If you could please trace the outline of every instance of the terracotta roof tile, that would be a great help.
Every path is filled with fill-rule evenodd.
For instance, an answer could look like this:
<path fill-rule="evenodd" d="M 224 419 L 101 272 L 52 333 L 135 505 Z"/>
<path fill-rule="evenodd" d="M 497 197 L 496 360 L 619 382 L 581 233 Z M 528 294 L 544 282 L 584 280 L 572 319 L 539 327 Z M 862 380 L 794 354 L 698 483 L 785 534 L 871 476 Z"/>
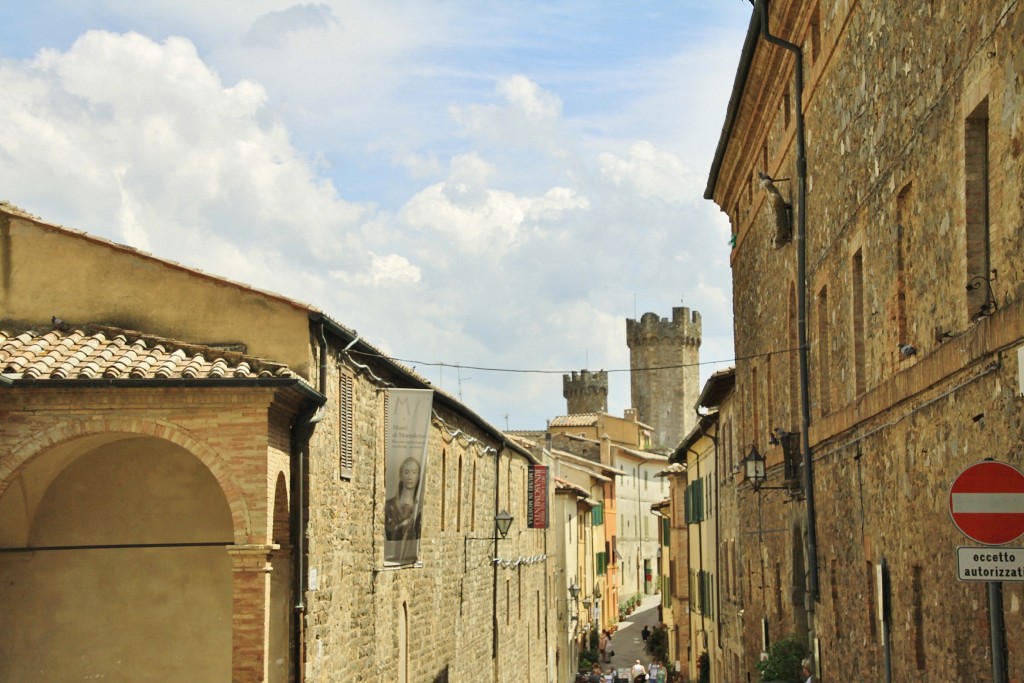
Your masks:
<path fill-rule="evenodd" d="M 558 416 L 550 420 L 549 426 L 558 427 L 568 427 L 591 426 L 596 425 L 598 420 L 598 415 L 595 413 L 580 413 L 570 415 Z"/>
<path fill-rule="evenodd" d="M 142 333 L 95 326 L 85 326 L 66 331 L 56 328 L 41 334 L 29 331 L 14 334 L 0 330 L 0 373 L 10 379 L 40 380 L 111 379 L 212 379 L 299 378 L 285 366 L 233 351 L 157 338 Z"/>

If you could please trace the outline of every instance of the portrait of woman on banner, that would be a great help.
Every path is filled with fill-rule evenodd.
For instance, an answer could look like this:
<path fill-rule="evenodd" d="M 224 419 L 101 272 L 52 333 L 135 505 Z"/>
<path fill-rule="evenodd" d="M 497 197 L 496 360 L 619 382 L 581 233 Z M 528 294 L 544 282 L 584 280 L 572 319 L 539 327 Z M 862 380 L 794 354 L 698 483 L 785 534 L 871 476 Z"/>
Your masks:
<path fill-rule="evenodd" d="M 406 562 L 416 560 L 421 530 L 421 501 L 420 497 L 421 475 L 421 464 L 415 457 L 407 457 L 402 461 L 393 487 L 389 487 L 389 495 L 385 504 L 385 561 Z"/>

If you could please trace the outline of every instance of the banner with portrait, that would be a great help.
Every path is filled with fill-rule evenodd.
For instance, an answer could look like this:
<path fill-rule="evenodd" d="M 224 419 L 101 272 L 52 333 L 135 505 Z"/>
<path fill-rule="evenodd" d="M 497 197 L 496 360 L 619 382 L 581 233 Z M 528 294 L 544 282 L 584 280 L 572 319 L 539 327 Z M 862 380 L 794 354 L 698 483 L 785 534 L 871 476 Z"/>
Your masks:
<path fill-rule="evenodd" d="M 387 394 L 387 427 L 385 437 L 385 544 L 384 559 L 387 564 L 408 564 L 417 562 L 422 523 L 423 495 L 425 487 L 429 430 L 431 422 L 433 391 L 420 389 L 388 389 Z"/>

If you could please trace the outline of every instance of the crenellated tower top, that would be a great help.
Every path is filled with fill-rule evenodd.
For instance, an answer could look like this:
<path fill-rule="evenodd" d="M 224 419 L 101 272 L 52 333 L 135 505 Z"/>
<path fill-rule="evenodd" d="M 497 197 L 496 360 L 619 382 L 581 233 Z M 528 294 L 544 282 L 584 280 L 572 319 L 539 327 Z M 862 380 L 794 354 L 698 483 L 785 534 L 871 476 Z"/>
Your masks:
<path fill-rule="evenodd" d="M 654 342 L 673 342 L 695 347 L 700 347 L 702 330 L 700 313 L 685 307 L 674 307 L 672 313 L 672 319 L 662 318 L 652 312 L 645 313 L 639 321 L 627 319 L 627 345 L 631 350 L 636 345 Z"/>
<path fill-rule="evenodd" d="M 587 413 L 607 412 L 608 381 L 607 372 L 603 370 L 592 372 L 584 369 L 578 372 L 563 375 L 563 395 L 567 400 L 567 412 L 571 415 Z"/>
<path fill-rule="evenodd" d="M 640 421 L 652 427 L 655 448 L 674 449 L 695 423 L 694 406 L 699 395 L 699 350 L 702 335 L 700 314 L 685 307 L 673 307 L 671 320 L 663 318 L 652 312 L 645 313 L 639 320 L 626 319 L 627 346 L 630 350 L 631 384 L 632 407 L 637 411 Z"/>

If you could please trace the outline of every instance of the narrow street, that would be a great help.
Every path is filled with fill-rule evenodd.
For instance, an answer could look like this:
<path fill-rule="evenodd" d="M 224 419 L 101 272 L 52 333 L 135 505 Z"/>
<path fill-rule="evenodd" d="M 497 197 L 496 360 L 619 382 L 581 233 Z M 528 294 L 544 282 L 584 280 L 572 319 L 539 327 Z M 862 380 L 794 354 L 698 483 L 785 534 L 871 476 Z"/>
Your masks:
<path fill-rule="evenodd" d="M 640 607 L 619 624 L 619 628 L 612 637 L 611 648 L 615 653 L 609 664 L 603 664 L 604 671 L 613 666 L 618 670 L 623 670 L 627 672 L 637 659 L 648 669 L 651 659 L 644 649 L 644 643 L 641 636 L 641 632 L 645 624 L 652 629 L 659 621 L 658 607 L 661 600 L 661 595 L 649 595 L 644 597 Z"/>

